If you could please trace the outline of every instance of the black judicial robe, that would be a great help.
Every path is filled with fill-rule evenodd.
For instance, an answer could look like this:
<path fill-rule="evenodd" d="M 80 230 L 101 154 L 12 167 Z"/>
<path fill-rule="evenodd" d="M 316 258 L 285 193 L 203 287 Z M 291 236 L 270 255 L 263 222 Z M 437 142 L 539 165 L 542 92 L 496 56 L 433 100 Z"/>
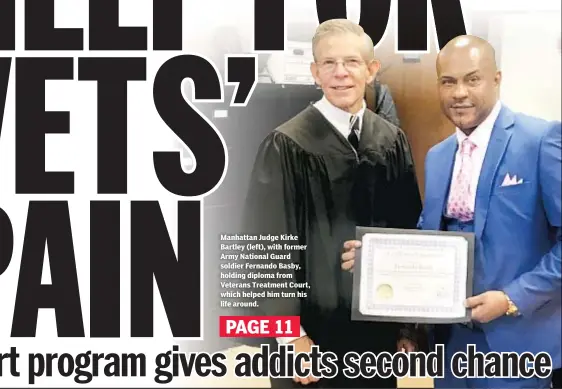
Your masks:
<path fill-rule="evenodd" d="M 341 270 L 341 256 L 344 241 L 355 239 L 355 226 L 370 226 L 396 228 L 415 228 L 421 209 L 421 202 L 410 148 L 405 133 L 368 109 L 365 111 L 358 150 L 354 151 L 347 139 L 311 104 L 299 114 L 270 133 L 260 146 L 251 176 L 244 215 L 245 232 L 266 235 L 292 234 L 298 237 L 298 241 L 281 241 L 280 243 L 306 245 L 306 250 L 292 250 L 290 259 L 276 261 L 284 264 L 295 263 L 301 268 L 293 272 L 294 281 L 309 284 L 302 291 L 306 293 L 306 297 L 268 299 L 260 303 L 260 308 L 265 315 L 300 315 L 302 327 L 321 351 L 334 351 L 340 358 L 348 351 L 395 352 L 399 334 L 413 337 L 415 334 L 404 332 L 404 325 L 397 323 L 351 322 L 352 273 Z M 374 387 L 372 382 L 367 386 Z"/>

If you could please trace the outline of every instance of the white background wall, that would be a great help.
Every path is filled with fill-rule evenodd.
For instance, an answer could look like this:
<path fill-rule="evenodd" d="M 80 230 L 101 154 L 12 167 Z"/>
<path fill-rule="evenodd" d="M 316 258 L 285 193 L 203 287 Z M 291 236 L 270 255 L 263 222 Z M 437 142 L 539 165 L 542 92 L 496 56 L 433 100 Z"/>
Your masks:
<path fill-rule="evenodd" d="M 503 79 L 501 91 L 501 99 L 514 110 L 551 120 L 561 120 L 561 69 L 560 36 L 561 27 L 560 13 L 538 12 L 532 13 L 506 15 L 502 17 L 500 34 L 501 38 L 500 51 L 500 66 L 503 73 Z"/>
<path fill-rule="evenodd" d="M 561 5 L 559 0 L 461 0 L 468 32 L 476 35 L 487 30 L 486 39 L 497 49 L 496 58 L 503 75 L 501 98 L 511 109 L 550 120 L 561 120 L 561 54 L 560 49 L 561 23 L 560 19 Z"/>

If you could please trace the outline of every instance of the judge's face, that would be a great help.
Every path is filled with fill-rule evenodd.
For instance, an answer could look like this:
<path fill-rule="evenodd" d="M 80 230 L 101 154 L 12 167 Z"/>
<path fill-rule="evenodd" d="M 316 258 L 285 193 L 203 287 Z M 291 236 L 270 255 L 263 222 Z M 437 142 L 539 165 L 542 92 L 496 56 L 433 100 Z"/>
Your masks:
<path fill-rule="evenodd" d="M 496 103 L 501 79 L 501 73 L 497 71 L 493 59 L 488 58 L 484 51 L 474 47 L 468 47 L 455 49 L 438 60 L 437 66 L 438 76 L 438 89 L 442 111 L 454 125 L 467 134 L 471 133 L 475 128 L 483 122 L 490 113 Z"/>
<path fill-rule="evenodd" d="M 351 113 L 357 113 L 362 107 L 366 84 L 372 82 L 379 67 L 379 62 L 372 60 L 366 60 L 366 42 L 362 37 L 349 33 L 342 33 L 324 37 L 318 43 L 315 50 L 315 62 L 311 64 L 311 72 L 316 82 L 322 89 L 326 97 L 334 106 Z"/>

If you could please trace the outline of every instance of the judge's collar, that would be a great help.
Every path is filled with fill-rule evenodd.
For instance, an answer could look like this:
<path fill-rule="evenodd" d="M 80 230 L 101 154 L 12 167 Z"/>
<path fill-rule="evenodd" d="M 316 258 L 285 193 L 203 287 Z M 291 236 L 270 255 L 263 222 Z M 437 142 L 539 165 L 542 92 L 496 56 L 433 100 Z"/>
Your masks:
<path fill-rule="evenodd" d="M 335 106 L 324 96 L 321 100 L 317 101 L 314 105 L 333 126 L 345 137 L 349 136 L 350 128 L 350 120 L 353 115 Z M 363 123 L 363 118 L 366 107 L 365 101 L 363 101 L 361 110 L 355 115 L 358 116 L 359 123 L 359 127 L 361 130 Z"/>

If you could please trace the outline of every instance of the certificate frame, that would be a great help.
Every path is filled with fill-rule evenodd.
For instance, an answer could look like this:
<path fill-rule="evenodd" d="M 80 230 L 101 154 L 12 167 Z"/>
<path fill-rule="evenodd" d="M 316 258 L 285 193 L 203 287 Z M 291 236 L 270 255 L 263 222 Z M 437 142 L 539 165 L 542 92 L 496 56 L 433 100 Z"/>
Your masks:
<path fill-rule="evenodd" d="M 464 316 L 451 318 L 403 316 L 365 315 L 360 310 L 361 279 L 362 263 L 362 248 L 356 250 L 356 257 L 353 272 L 353 280 L 352 301 L 351 320 L 356 321 L 375 321 L 408 323 L 431 324 L 451 324 L 455 323 L 466 324 L 471 322 L 471 309 L 465 307 Z M 356 227 L 356 239 L 362 241 L 365 234 L 377 233 L 378 234 L 390 234 L 394 235 L 398 234 L 413 235 L 438 236 L 452 236 L 466 238 L 468 248 L 467 257 L 467 274 L 465 286 L 466 290 L 466 298 L 472 296 L 473 292 L 474 256 L 475 241 L 473 233 L 454 231 L 417 230 L 370 227 Z"/>

